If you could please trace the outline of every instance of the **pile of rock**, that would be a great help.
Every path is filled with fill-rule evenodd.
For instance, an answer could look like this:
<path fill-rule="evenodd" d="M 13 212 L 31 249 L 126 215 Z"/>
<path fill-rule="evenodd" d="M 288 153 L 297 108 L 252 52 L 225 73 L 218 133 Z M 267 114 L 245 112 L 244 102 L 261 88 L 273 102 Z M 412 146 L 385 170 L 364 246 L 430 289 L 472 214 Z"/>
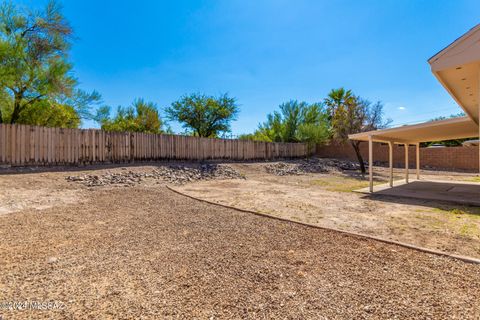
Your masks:
<path fill-rule="evenodd" d="M 155 177 L 162 178 L 163 180 L 171 183 L 182 184 L 193 181 L 219 179 L 243 179 L 244 177 L 237 171 L 231 167 L 226 165 L 204 164 L 197 167 L 175 166 L 164 166 L 154 170 L 153 173 Z"/>
<path fill-rule="evenodd" d="M 313 158 L 320 162 L 330 170 L 359 170 L 360 166 L 358 162 L 347 160 L 334 159 L 318 158 Z"/>
<path fill-rule="evenodd" d="M 299 165 L 294 163 L 278 162 L 276 163 L 267 165 L 265 169 L 268 173 L 279 176 L 292 175 L 301 175 L 305 173 L 301 170 Z"/>
<path fill-rule="evenodd" d="M 66 176 L 67 181 L 77 182 L 89 187 L 113 185 L 133 186 L 140 183 L 146 179 L 154 179 L 176 184 L 182 184 L 193 181 L 217 179 L 243 179 L 244 177 L 234 169 L 226 165 L 205 164 L 193 167 L 177 165 L 173 166 L 162 166 L 155 169 L 150 172 L 137 172 L 130 170 L 125 170 L 113 173 L 109 172 L 99 175 Z"/>
<path fill-rule="evenodd" d="M 292 175 L 302 175 L 308 173 L 317 173 L 336 172 L 346 170 L 359 170 L 359 164 L 348 160 L 344 160 L 320 158 L 308 158 L 310 159 L 305 159 L 293 161 L 286 161 L 273 163 L 266 166 L 266 172 L 279 176 Z"/>
<path fill-rule="evenodd" d="M 127 171 L 123 172 L 117 173 L 112 173 L 108 172 L 104 174 L 98 175 L 90 175 L 90 174 L 78 176 L 67 176 L 66 179 L 67 181 L 78 182 L 86 186 L 90 187 L 110 185 L 117 185 L 132 186 L 141 182 L 148 174 L 135 172 L 131 171 Z"/>

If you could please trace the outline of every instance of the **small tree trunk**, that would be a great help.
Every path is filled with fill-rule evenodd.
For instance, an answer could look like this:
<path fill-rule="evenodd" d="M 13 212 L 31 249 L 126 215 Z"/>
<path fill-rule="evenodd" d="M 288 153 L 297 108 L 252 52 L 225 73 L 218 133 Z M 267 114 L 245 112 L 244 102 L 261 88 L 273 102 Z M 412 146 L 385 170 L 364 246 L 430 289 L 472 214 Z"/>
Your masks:
<path fill-rule="evenodd" d="M 13 124 L 17 122 L 20 114 L 21 108 L 21 103 L 22 97 L 18 94 L 16 94 L 14 98 L 14 107 L 11 118 L 10 123 Z"/>
<path fill-rule="evenodd" d="M 364 163 L 363 158 L 360 152 L 360 148 L 359 148 L 361 141 L 351 141 L 352 147 L 354 148 L 357 158 L 358 159 L 362 175 L 366 173 L 366 169 Z M 368 164 L 371 165 L 373 164 Z"/>
<path fill-rule="evenodd" d="M 3 122 L 3 118 L 1 108 L 0 106 L 0 124 L 4 123 Z"/>

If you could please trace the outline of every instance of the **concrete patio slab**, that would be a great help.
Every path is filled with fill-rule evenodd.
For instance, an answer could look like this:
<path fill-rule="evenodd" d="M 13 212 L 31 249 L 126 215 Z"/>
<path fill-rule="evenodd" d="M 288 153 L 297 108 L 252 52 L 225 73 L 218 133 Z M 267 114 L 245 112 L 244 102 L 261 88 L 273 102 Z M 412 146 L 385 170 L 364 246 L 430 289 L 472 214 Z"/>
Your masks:
<path fill-rule="evenodd" d="M 395 181 L 394 187 L 390 187 L 388 183 L 374 186 L 373 194 L 369 192 L 369 188 L 364 188 L 354 191 L 357 192 L 367 194 L 382 195 L 420 199 L 431 200 L 444 201 L 467 205 L 480 206 L 480 183 L 470 182 L 463 182 L 420 180 L 411 180 L 410 183 L 406 183 L 404 179 L 400 181 Z"/>

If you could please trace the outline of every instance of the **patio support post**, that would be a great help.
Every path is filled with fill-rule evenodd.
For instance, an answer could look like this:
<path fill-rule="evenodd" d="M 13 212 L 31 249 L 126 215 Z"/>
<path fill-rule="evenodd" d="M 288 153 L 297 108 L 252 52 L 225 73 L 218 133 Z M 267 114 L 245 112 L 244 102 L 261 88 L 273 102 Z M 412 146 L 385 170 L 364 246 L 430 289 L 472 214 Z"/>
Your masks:
<path fill-rule="evenodd" d="M 369 190 L 372 194 L 373 190 L 373 142 L 371 134 L 369 137 L 368 144 L 368 148 L 369 154 L 368 152 L 369 161 L 368 159 L 369 171 Z"/>
<path fill-rule="evenodd" d="M 393 142 L 388 142 L 389 148 L 389 183 L 390 187 L 393 187 Z"/>
<path fill-rule="evenodd" d="M 420 143 L 417 143 L 416 146 L 416 179 L 419 180 L 420 178 Z"/>
<path fill-rule="evenodd" d="M 409 145 L 408 143 L 404 143 L 405 151 L 405 177 L 406 183 L 409 183 L 409 157 L 408 153 L 409 149 Z"/>

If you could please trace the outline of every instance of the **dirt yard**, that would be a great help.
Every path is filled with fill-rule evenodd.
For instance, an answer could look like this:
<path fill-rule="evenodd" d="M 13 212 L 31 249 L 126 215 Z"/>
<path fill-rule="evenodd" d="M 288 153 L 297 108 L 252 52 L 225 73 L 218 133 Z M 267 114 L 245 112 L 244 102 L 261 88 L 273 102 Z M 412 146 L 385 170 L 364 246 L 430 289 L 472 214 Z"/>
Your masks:
<path fill-rule="evenodd" d="M 172 318 L 225 319 L 265 318 L 314 319 L 479 319 L 480 313 L 480 266 L 383 243 L 245 213 L 199 202 L 174 193 L 165 188 L 165 183 L 150 176 L 130 186 L 124 184 L 89 187 L 79 181 L 67 181 L 65 177 L 90 175 L 99 181 L 107 171 L 120 175 L 125 169 L 117 168 L 77 172 L 29 172 L 0 175 L 0 268 L 0 315 L 5 319 L 68 319 L 79 318 L 102 319 L 149 319 Z M 304 199 L 316 197 L 315 188 L 325 189 L 321 216 L 307 215 L 298 202 L 292 202 L 292 210 L 276 211 L 271 214 L 290 214 L 292 218 L 327 220 L 327 205 L 337 197 L 339 215 L 357 210 L 380 218 L 386 210 L 374 211 L 386 205 L 427 210 L 427 206 L 371 201 L 346 191 L 347 185 L 320 174 L 312 176 L 278 177 L 263 173 L 256 164 L 236 164 L 230 166 L 241 170 L 246 179 L 215 180 L 189 183 L 180 188 L 212 199 L 218 188 L 231 195 L 229 203 L 248 196 L 248 192 L 257 192 L 258 203 L 264 206 L 268 199 L 260 200 L 268 185 L 276 208 L 285 207 L 291 192 L 304 193 Z M 152 170 L 155 166 L 131 167 L 134 178 Z M 33 302 L 45 303 L 45 310 L 32 310 Z M 365 226 L 375 225 L 372 217 L 365 222 Z M 447 214 L 433 209 L 429 214 Z M 22 310 L 15 310 L 13 306 L 28 306 Z M 461 213 L 463 219 L 470 213 Z"/>
<path fill-rule="evenodd" d="M 328 173 L 308 173 L 304 175 L 293 175 L 277 176 L 269 173 L 264 169 L 269 164 L 258 163 L 231 165 L 245 176 L 246 180 L 204 181 L 177 187 L 178 191 L 203 199 L 240 208 L 316 225 L 371 235 L 455 254 L 480 258 L 480 208 L 464 206 L 425 200 L 420 200 L 381 196 L 371 197 L 351 191 L 369 186 L 368 181 L 355 171 L 348 171 Z M 476 174 L 421 171 L 422 178 L 435 180 L 480 181 Z M 388 182 L 388 171 L 384 168 L 376 167 L 374 179 L 378 183 Z M 403 179 L 403 170 L 395 170 L 396 179 Z"/>

